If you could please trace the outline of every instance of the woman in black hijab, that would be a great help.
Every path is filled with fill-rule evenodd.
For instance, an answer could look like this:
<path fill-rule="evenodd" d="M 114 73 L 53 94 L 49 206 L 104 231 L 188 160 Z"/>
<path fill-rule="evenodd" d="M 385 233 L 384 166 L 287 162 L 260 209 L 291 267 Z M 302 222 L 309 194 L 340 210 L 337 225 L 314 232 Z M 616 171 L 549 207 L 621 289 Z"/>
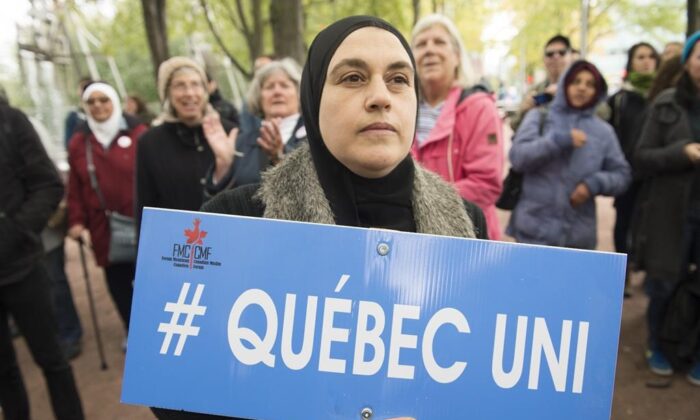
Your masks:
<path fill-rule="evenodd" d="M 412 161 L 409 151 L 415 133 L 418 99 L 418 84 L 413 57 L 409 45 L 400 33 L 385 21 L 374 17 L 356 16 L 340 20 L 319 33 L 310 48 L 301 83 L 302 111 L 309 144 L 300 147 L 263 175 L 261 184 L 244 186 L 219 194 L 203 205 L 202 211 L 347 226 L 373 227 L 450 236 L 485 238 L 487 230 L 483 213 L 476 205 L 463 201 L 453 188 L 436 175 L 426 171 Z M 213 419 L 219 417 L 153 409 L 159 419 Z"/>
<path fill-rule="evenodd" d="M 474 204 L 463 201 L 451 187 L 415 164 L 409 154 L 416 127 L 418 84 L 413 56 L 409 45 L 400 33 L 388 23 L 378 18 L 366 16 L 356 16 L 340 20 L 319 33 L 310 48 L 302 76 L 301 89 L 302 111 L 309 145 L 292 154 L 282 163 L 264 174 L 261 185 L 245 186 L 219 195 L 204 205 L 202 211 L 350 226 L 371 227 L 453 236 L 486 238 L 486 228 L 483 214 Z"/>

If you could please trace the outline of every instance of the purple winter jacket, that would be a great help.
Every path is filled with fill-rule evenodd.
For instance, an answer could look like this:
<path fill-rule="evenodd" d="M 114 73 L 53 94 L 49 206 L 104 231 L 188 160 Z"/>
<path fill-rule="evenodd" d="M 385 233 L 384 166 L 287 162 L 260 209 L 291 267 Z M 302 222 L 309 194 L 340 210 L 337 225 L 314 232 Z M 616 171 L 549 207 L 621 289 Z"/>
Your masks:
<path fill-rule="evenodd" d="M 598 195 L 615 196 L 625 192 L 631 180 L 631 170 L 621 150 L 613 128 L 595 114 L 595 107 L 606 98 L 605 88 L 599 95 L 595 104 L 583 110 L 571 108 L 567 103 L 564 90 L 565 73 L 560 79 L 557 92 L 547 115 L 540 135 L 540 108 L 529 111 L 515 136 L 509 155 L 513 169 L 524 174 L 522 192 L 518 203 L 512 214 L 506 233 L 514 237 L 517 242 L 588 249 L 594 249 L 596 245 L 596 210 L 594 197 Z M 591 199 L 576 207 L 572 207 L 569 200 L 571 194 L 580 182 L 585 183 L 592 195 Z M 578 149 L 573 147 L 570 130 L 576 127 L 587 134 L 587 143 Z"/>

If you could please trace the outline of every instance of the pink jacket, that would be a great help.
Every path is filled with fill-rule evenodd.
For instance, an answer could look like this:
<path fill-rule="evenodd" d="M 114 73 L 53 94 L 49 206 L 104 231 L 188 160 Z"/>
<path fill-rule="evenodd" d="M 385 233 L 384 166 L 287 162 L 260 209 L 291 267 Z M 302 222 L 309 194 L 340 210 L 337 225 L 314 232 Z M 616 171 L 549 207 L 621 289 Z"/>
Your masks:
<path fill-rule="evenodd" d="M 504 152 L 502 127 L 493 96 L 483 92 L 474 92 L 458 104 L 462 89 L 454 86 L 449 93 L 439 117 L 428 137 L 421 145 L 415 140 L 412 149 L 412 156 L 426 168 L 438 174 L 447 181 L 452 183 L 462 197 L 477 204 L 484 212 L 488 226 L 488 234 L 490 239 L 496 240 L 500 239 L 500 227 L 498 222 L 495 204 L 502 190 Z"/>

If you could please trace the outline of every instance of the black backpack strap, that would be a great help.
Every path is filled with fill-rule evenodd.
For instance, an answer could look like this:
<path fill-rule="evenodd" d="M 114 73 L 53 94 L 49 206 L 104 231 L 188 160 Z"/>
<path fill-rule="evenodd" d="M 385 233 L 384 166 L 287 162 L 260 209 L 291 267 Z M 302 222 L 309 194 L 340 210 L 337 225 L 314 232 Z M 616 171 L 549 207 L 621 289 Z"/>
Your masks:
<path fill-rule="evenodd" d="M 85 136 L 84 138 L 86 147 L 86 151 L 87 169 L 90 181 L 90 185 L 96 193 L 101 206 L 104 212 L 109 216 L 109 211 L 107 208 L 105 199 L 99 186 L 99 183 L 97 179 L 91 142 L 89 137 Z"/>
<path fill-rule="evenodd" d="M 458 98 L 457 104 L 463 102 L 466 98 L 475 93 L 480 92 L 486 93 L 490 93 L 489 89 L 485 86 L 480 84 L 476 84 L 468 88 L 463 88 L 460 95 L 459 100 Z"/>

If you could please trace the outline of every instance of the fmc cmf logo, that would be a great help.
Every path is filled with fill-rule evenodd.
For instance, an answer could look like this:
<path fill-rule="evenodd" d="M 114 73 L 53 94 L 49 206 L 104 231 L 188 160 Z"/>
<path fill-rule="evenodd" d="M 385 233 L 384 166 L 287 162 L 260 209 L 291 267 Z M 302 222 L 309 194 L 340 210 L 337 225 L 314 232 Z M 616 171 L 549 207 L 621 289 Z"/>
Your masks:
<path fill-rule="evenodd" d="M 200 229 L 201 219 L 194 219 L 193 224 L 193 228 L 188 228 L 184 229 L 185 243 L 172 243 L 171 256 L 162 256 L 162 260 L 167 261 L 171 261 L 175 267 L 194 269 L 203 269 L 207 266 L 221 266 L 221 262 L 215 261 L 211 259 L 213 253 L 211 247 L 205 246 L 204 241 L 207 235 L 207 231 Z"/>

